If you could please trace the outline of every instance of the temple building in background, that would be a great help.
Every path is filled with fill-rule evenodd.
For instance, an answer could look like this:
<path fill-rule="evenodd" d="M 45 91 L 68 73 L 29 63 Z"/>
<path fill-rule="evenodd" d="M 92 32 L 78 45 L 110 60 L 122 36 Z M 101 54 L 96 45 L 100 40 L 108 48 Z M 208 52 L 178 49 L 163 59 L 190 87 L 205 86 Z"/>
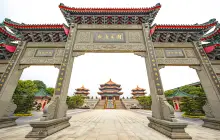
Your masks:
<path fill-rule="evenodd" d="M 146 92 L 145 91 L 146 89 L 141 88 L 137 85 L 138 86 L 134 89 L 132 89 L 132 93 L 130 93 L 134 96 L 132 98 L 136 99 L 134 98 L 138 97 L 145 96 Z"/>
<path fill-rule="evenodd" d="M 86 89 L 83 84 L 81 88 L 74 89 L 77 91 L 75 93 L 74 91 L 75 95 L 82 95 L 83 97 L 87 97 L 88 99 L 89 89 Z"/>
<path fill-rule="evenodd" d="M 101 100 L 105 100 L 106 99 L 111 100 L 116 99 L 114 100 L 118 100 L 120 99 L 120 95 L 124 94 L 122 93 L 124 92 L 120 92 L 121 90 L 120 86 L 122 85 L 114 83 L 111 79 L 110 79 L 107 83 L 103 84 L 101 84 L 99 90 L 102 91 L 97 93 L 101 96 Z"/>
<path fill-rule="evenodd" d="M 175 112 L 176 111 L 181 111 L 180 108 L 181 99 L 184 97 L 189 97 L 193 98 L 195 96 L 190 94 L 189 94 L 185 92 L 181 91 L 178 89 L 177 91 L 172 94 L 167 96 L 167 98 L 166 96 L 167 100 L 172 100 L 173 102 Z"/>
<path fill-rule="evenodd" d="M 41 104 L 41 108 L 44 109 L 45 106 L 51 98 L 51 94 L 50 96 L 44 89 L 40 89 L 39 91 L 35 93 L 35 98 L 34 99 L 37 104 Z"/>

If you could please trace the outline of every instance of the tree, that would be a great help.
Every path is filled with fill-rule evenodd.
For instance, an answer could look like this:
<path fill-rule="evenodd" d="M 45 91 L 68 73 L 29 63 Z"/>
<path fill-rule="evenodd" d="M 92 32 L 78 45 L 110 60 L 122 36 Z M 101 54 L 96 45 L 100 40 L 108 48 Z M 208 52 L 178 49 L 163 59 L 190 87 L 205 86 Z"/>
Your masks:
<path fill-rule="evenodd" d="M 37 85 L 37 89 L 39 90 L 42 89 L 46 90 L 46 86 L 43 81 L 37 80 L 32 81 Z"/>
<path fill-rule="evenodd" d="M 184 86 L 180 87 L 179 90 L 185 92 L 189 94 L 194 95 L 192 99 L 192 97 L 185 97 L 181 99 L 180 106 L 181 111 L 184 111 L 186 115 L 191 115 L 198 116 L 198 115 L 200 116 L 204 115 L 204 112 L 202 108 L 204 105 L 206 101 L 206 97 L 203 88 L 199 87 L 186 85 L 187 86 Z M 178 89 L 173 89 L 174 90 L 169 90 L 164 92 L 166 97 L 171 94 L 172 94 L 178 90 Z M 173 105 L 172 101 L 170 100 L 167 101 L 172 105 Z"/>
<path fill-rule="evenodd" d="M 151 107 L 152 101 L 151 96 L 143 96 L 135 98 L 138 100 L 140 105 L 145 109 L 150 109 Z"/>
<path fill-rule="evenodd" d="M 37 86 L 33 81 L 29 80 L 25 80 L 25 81 L 20 80 L 19 79 L 18 84 L 16 88 L 12 98 L 13 98 L 14 102 L 17 106 L 16 111 L 15 109 L 15 113 L 27 113 L 32 109 L 34 101 L 34 94 L 38 91 Z"/>
<path fill-rule="evenodd" d="M 46 88 L 46 92 L 50 95 L 53 96 L 54 92 L 54 88 L 50 87 Z"/>
<path fill-rule="evenodd" d="M 84 101 L 84 97 L 80 95 L 77 95 L 69 97 L 68 95 L 67 100 L 67 102 L 66 100 L 69 109 L 72 109 L 77 108 L 83 105 Z"/>
<path fill-rule="evenodd" d="M 172 94 L 177 90 L 175 89 L 171 90 L 168 90 L 164 92 L 164 93 L 166 97 Z"/>

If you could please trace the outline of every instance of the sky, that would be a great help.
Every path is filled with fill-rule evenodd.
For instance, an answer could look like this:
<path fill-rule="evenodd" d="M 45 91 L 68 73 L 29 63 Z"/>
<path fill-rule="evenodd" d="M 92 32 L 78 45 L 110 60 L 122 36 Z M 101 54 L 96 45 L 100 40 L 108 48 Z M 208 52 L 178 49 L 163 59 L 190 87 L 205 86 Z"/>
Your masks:
<path fill-rule="evenodd" d="M 61 3 L 63 3 L 67 6 L 72 7 L 127 7 L 151 7 L 160 2 L 162 6 L 155 19 L 153 25 L 154 23 L 161 24 L 193 24 L 198 23 L 200 24 L 208 21 L 213 18 L 216 18 L 220 22 L 220 9 L 219 11 L 220 0 L 141 0 L 108 0 L 110 1 L 102 0 L 80 0 L 78 1 L 66 0 L 0 0 L 0 22 L 7 18 L 19 23 L 34 24 L 66 23 L 65 19 L 57 6 Z M 123 94 L 122 96 L 127 97 L 131 97 L 131 89 L 135 88 L 138 84 L 141 88 L 145 88 L 147 93 L 150 94 L 146 68 L 145 61 L 142 57 L 131 54 L 109 53 L 89 53 L 75 58 L 72 72 L 71 81 L 69 87 L 68 95 L 72 96 L 76 89 L 83 85 L 90 90 L 90 96 L 98 96 L 97 92 L 100 85 L 106 83 L 111 78 L 114 83 L 121 84 Z M 164 89 L 165 90 L 200 81 L 195 70 L 188 67 L 179 67 L 166 67 L 160 70 L 161 77 Z M 57 77 L 59 70 L 52 66 L 32 66 L 25 69 L 20 79 L 23 80 L 41 80 L 49 87 L 55 87 Z"/>

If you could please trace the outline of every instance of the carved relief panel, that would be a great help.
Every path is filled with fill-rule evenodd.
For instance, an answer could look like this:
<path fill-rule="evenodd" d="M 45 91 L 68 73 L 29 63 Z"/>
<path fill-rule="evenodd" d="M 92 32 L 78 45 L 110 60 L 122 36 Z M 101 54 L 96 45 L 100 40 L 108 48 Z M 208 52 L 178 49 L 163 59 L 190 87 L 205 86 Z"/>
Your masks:
<path fill-rule="evenodd" d="M 142 32 L 138 31 L 134 31 L 132 32 L 128 32 L 128 41 L 131 43 L 139 43 L 143 42 L 143 36 Z"/>
<path fill-rule="evenodd" d="M 81 43 L 89 43 L 90 41 L 91 36 L 91 32 L 89 31 L 80 31 L 77 35 L 76 42 Z"/>
<path fill-rule="evenodd" d="M 20 59 L 20 64 L 25 64 L 42 65 L 47 65 L 56 64 L 60 64 L 63 56 L 64 56 L 64 49 L 60 48 L 31 48 L 27 48 L 21 60 Z"/>
<path fill-rule="evenodd" d="M 186 55 L 186 57 L 191 58 L 196 58 L 196 55 L 193 49 L 191 48 L 186 48 L 188 49 L 184 49 L 184 51 Z"/>

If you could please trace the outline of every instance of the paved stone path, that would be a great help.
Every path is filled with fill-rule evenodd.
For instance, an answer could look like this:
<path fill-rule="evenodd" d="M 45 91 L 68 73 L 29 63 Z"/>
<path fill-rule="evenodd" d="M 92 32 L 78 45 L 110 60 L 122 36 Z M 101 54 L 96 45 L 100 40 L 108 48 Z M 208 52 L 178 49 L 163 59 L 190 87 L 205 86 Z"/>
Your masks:
<path fill-rule="evenodd" d="M 28 123 L 32 121 L 36 121 L 40 120 L 41 117 L 43 113 L 42 111 L 39 112 L 35 111 L 30 112 L 34 115 L 32 116 L 21 117 L 16 120 L 17 125 L 19 125 L 30 124 Z M 87 111 L 89 110 L 85 109 L 81 110 L 83 109 L 74 109 L 72 110 L 68 110 L 67 112 L 67 116 L 74 116 L 72 115 L 76 114 Z"/>
<path fill-rule="evenodd" d="M 75 114 L 70 121 L 71 126 L 48 137 L 43 140 L 169 140 L 169 138 L 150 128 L 148 126 L 149 121 L 147 120 L 146 115 L 144 115 L 127 110 L 91 110 L 91 111 Z M 193 138 L 193 140 L 220 140 L 220 131 L 204 128 L 198 125 L 189 125 L 186 130 Z M 27 133 L 31 130 L 31 127 L 27 125 L 23 125 L 21 126 L 12 127 L 10 128 L 0 129 L 0 140 L 41 140 L 39 139 L 31 139 L 33 138 L 26 139 L 24 138 Z"/>

